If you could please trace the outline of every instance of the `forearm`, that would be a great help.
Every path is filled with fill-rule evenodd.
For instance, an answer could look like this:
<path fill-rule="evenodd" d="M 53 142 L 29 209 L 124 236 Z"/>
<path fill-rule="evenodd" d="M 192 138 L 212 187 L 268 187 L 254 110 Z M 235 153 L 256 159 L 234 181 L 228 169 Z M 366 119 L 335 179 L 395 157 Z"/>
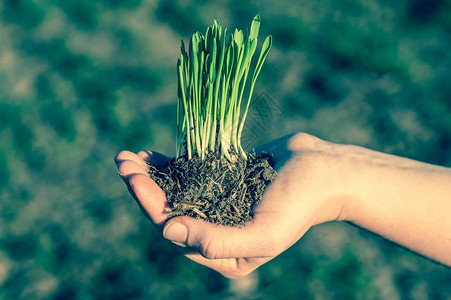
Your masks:
<path fill-rule="evenodd" d="M 353 167 L 352 185 L 355 189 L 346 204 L 346 220 L 424 255 L 447 265 L 451 265 L 451 169 L 418 162 L 357 147 L 353 147 L 352 155 L 348 158 Z"/>

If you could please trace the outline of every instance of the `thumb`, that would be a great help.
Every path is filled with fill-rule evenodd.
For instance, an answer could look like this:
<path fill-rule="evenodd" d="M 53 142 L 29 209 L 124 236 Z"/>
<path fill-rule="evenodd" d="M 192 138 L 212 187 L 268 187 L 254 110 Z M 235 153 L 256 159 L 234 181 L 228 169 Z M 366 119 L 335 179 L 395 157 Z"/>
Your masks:
<path fill-rule="evenodd" d="M 185 216 L 176 217 L 168 221 L 163 230 L 163 236 L 167 239 L 180 246 L 185 247 L 191 247 L 195 249 L 203 256 L 210 259 L 229 258 L 261 257 L 276 256 L 285 250 L 291 244 L 285 235 L 286 230 L 281 230 L 280 226 L 276 226 L 271 221 L 270 215 L 264 215 L 260 214 L 254 216 L 253 220 L 239 227 L 233 227 L 214 224 L 206 221 Z"/>

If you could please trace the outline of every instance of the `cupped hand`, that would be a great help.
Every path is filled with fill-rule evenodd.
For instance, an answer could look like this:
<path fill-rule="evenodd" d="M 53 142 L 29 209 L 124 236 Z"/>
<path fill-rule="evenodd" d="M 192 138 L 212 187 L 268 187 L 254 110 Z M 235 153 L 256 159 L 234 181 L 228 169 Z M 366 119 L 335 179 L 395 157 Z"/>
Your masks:
<path fill-rule="evenodd" d="M 278 173 L 277 177 L 267 188 L 260 203 L 254 210 L 253 220 L 240 227 L 231 227 L 213 224 L 199 219 L 183 216 L 167 219 L 168 207 L 165 194 L 149 176 L 147 172 L 148 165 L 161 166 L 168 162 L 169 158 L 157 152 L 143 151 L 136 154 L 128 151 L 122 151 L 115 158 L 119 173 L 144 214 L 158 227 L 164 237 L 174 243 L 189 259 L 213 269 L 230 278 L 240 277 L 248 274 L 284 251 L 299 240 L 311 226 L 324 222 L 342 219 L 343 200 L 347 196 L 344 190 L 346 180 L 339 167 L 332 168 L 330 162 L 337 154 L 336 148 L 339 146 L 302 133 L 288 136 L 268 143 L 257 150 L 272 154 L 275 168 Z"/>

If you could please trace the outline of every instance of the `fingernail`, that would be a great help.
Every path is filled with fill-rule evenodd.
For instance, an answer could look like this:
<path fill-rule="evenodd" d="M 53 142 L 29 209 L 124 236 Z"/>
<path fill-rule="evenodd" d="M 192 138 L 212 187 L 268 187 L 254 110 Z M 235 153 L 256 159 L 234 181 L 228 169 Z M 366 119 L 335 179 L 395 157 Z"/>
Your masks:
<path fill-rule="evenodd" d="M 188 235 L 188 228 L 184 225 L 180 223 L 176 222 L 171 222 L 164 228 L 163 233 L 164 238 L 165 238 L 169 240 L 175 244 L 183 247 L 187 247 L 186 246 Z"/>

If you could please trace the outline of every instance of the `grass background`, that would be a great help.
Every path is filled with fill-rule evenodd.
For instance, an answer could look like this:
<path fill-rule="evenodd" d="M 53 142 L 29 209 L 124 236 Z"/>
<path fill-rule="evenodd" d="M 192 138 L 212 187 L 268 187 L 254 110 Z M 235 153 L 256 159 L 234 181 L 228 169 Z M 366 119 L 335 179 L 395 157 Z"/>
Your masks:
<path fill-rule="evenodd" d="M 177 255 L 141 214 L 116 174 L 113 157 L 120 150 L 151 149 L 173 155 L 175 151 L 176 75 L 175 70 L 180 38 L 187 40 L 192 33 L 205 30 L 215 18 L 230 29 L 248 27 L 255 14 L 262 15 L 261 36 L 273 34 L 274 44 L 261 73 L 254 95 L 270 105 L 254 106 L 245 138 L 250 148 L 291 132 L 305 131 L 331 141 L 355 144 L 440 165 L 451 166 L 451 0 L 347 0 L 253 1 L 223 0 L 214 2 L 189 0 L 101 0 L 3 0 L 0 6 L 0 299 L 250 299 L 451 299 L 451 270 L 420 257 L 369 233 L 346 224 L 325 224 L 312 229 L 301 241 L 247 278 L 230 281 Z"/>

